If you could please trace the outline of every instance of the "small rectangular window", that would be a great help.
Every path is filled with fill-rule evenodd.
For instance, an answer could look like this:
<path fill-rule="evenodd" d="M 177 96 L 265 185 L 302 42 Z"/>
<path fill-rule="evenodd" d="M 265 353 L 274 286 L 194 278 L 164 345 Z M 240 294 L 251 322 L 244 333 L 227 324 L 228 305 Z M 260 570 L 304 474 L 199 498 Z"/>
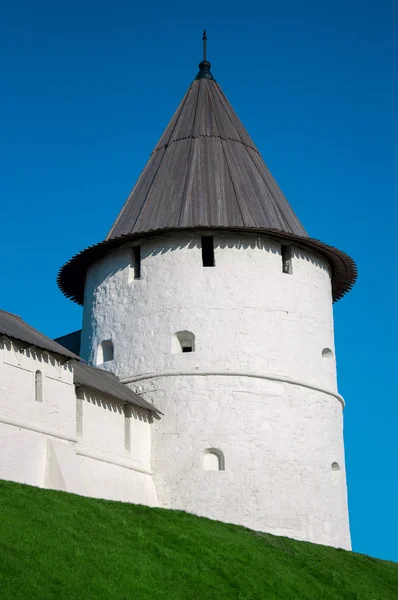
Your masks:
<path fill-rule="evenodd" d="M 203 267 L 215 267 L 214 250 L 214 245 L 213 236 L 207 235 L 201 237 L 202 253 L 202 257 Z"/>
<path fill-rule="evenodd" d="M 282 268 L 282 272 L 286 274 L 292 274 L 293 271 L 292 266 L 292 250 L 291 246 L 287 246 L 283 245 L 281 246 Z"/>
<path fill-rule="evenodd" d="M 193 350 L 192 346 L 182 346 L 182 351 L 183 353 L 192 352 Z"/>
<path fill-rule="evenodd" d="M 136 246 L 132 247 L 133 258 L 132 265 L 134 275 L 134 279 L 140 279 L 141 277 L 141 247 L 139 246 Z"/>

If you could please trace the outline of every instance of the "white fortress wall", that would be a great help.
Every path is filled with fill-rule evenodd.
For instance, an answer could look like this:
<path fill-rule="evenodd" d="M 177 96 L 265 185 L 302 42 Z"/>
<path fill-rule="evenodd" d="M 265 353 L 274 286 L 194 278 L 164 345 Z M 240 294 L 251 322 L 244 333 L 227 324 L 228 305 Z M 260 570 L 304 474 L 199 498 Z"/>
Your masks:
<path fill-rule="evenodd" d="M 85 495 L 154 505 L 158 503 L 150 468 L 151 442 L 150 412 L 133 406 L 124 407 L 124 403 L 101 394 L 80 389 L 76 398 L 71 361 L 66 362 L 36 348 L 24 349 L 24 344 L 9 340 L 2 340 L 0 349 L 0 478 L 42 487 L 64 490 Z M 37 380 L 37 372 L 41 373 L 41 382 Z"/>
<path fill-rule="evenodd" d="M 281 243 L 266 236 L 214 231 L 215 267 L 202 267 L 201 232 L 182 232 L 148 239 L 141 244 L 141 278 L 135 280 L 133 254 L 129 246 L 123 247 L 92 266 L 87 274 L 82 342 L 83 356 L 96 365 L 100 342 L 112 340 L 115 358 L 102 364 L 163 411 L 164 416 L 154 423 L 152 461 L 160 505 L 187 510 L 264 530 L 349 548 L 349 538 L 342 430 L 342 400 L 337 393 L 330 272 L 327 262 L 321 257 L 295 246 L 288 248 L 283 255 L 289 259 L 283 273 Z M 220 464 L 221 459 L 211 449 L 223 452 L 225 469 L 216 473 L 205 471 Z M 191 344 L 193 352 L 182 351 Z"/>
<path fill-rule="evenodd" d="M 47 440 L 55 441 L 72 446 L 76 439 L 75 416 L 75 395 L 72 368 L 70 364 L 36 348 L 23 349 L 26 344 L 4 339 L 0 343 L 0 443 L 1 449 L 0 474 L 1 478 L 44 487 L 46 478 L 47 458 Z"/>
<path fill-rule="evenodd" d="M 91 496 L 151 505 L 158 505 L 151 469 L 151 427 L 152 417 L 149 411 L 130 405 L 125 405 L 122 401 L 113 399 L 98 392 L 80 389 L 77 395 L 77 427 L 78 441 L 76 449 L 82 474 Z"/>

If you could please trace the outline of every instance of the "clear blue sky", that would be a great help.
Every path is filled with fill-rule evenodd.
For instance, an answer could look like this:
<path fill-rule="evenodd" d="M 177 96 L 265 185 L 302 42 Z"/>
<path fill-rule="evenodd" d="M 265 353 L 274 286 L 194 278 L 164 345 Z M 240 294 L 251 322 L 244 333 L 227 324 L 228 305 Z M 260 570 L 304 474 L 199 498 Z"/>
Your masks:
<path fill-rule="evenodd" d="M 397 71 L 398 51 L 398 6 L 395 1 L 309 0 L 252 1 L 151 2 L 71 0 L 67 3 L 17 0 L 2 4 L 0 123 L 1 179 L 1 307 L 19 315 L 49 336 L 58 336 L 81 327 L 81 309 L 63 297 L 54 283 L 59 267 L 76 252 L 103 239 L 194 75 L 201 56 L 201 33 L 204 26 L 209 32 L 208 54 L 214 74 L 310 235 L 350 253 L 359 264 L 359 280 L 353 291 L 335 306 L 336 337 L 340 392 L 346 397 L 345 432 L 351 526 L 354 550 L 398 562 L 397 393 L 395 380 L 397 333 L 397 286 L 396 264 L 398 97 Z"/>

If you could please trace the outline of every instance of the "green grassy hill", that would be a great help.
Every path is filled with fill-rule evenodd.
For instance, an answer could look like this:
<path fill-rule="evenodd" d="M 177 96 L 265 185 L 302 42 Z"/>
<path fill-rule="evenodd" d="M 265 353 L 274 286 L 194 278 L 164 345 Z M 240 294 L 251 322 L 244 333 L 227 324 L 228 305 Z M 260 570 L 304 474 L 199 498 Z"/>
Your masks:
<path fill-rule="evenodd" d="M 0 480 L 0 600 L 40 599 L 77 600 L 109 599 L 114 600 L 214 600 L 218 599 L 255 600 L 330 600 L 398 600 L 398 564 L 388 562 L 336 549 L 255 532 L 241 527 L 220 523 L 181 512 L 93 499 L 6 482 Z"/>

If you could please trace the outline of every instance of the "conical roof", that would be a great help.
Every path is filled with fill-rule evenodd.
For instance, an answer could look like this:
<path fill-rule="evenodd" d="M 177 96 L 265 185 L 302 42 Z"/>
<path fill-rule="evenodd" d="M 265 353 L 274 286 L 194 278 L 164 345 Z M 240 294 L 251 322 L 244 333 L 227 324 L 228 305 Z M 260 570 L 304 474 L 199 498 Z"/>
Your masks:
<path fill-rule="evenodd" d="M 267 232 L 271 235 L 317 251 L 325 255 L 332 266 L 332 288 L 334 301 L 339 299 L 351 288 L 356 278 L 356 264 L 344 253 L 309 237 L 264 162 L 258 150 L 212 75 L 209 62 L 205 60 L 199 64 L 199 73 L 188 89 L 178 108 L 151 155 L 143 171 L 105 240 L 79 253 L 61 268 L 58 277 L 58 285 L 66 296 L 83 305 L 85 274 L 90 265 L 114 248 L 130 240 L 158 232 L 193 229 L 222 229 L 244 231 Z"/>
<path fill-rule="evenodd" d="M 193 81 L 173 117 L 152 153 L 146 166 L 109 233 L 107 239 L 129 234 L 147 232 L 154 229 L 165 228 L 227 227 L 276 229 L 306 237 L 306 232 L 266 166 L 259 152 L 214 78 L 199 77 L 209 63 L 201 62 L 198 77 Z"/>

